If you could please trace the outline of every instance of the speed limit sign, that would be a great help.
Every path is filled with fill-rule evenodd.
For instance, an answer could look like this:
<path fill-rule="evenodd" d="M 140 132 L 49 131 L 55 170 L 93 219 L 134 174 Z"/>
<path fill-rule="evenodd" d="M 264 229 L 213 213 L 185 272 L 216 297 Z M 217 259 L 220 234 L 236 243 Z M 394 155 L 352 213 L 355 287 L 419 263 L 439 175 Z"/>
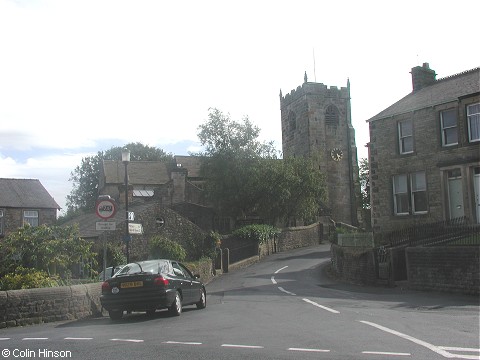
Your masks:
<path fill-rule="evenodd" d="M 103 197 L 98 199 L 96 203 L 96 215 L 101 218 L 105 220 L 109 219 L 115 215 L 116 211 L 116 206 L 115 201 L 108 196 L 109 197 Z"/>

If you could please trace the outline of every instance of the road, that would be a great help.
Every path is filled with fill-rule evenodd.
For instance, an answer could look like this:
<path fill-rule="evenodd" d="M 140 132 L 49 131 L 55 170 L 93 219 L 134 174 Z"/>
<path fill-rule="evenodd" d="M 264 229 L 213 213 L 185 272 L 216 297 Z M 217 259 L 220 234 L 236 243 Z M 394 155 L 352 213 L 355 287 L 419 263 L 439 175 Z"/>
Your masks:
<path fill-rule="evenodd" d="M 339 283 L 326 276 L 325 268 L 329 261 L 329 245 L 321 245 L 273 255 L 250 267 L 220 276 L 207 285 L 207 308 L 199 311 L 194 307 L 185 307 L 181 317 L 170 317 L 166 311 L 158 311 L 152 319 L 141 313 L 132 313 L 115 323 L 107 317 L 0 330 L 0 346 L 3 358 L 11 359 L 26 358 L 119 359 L 377 359 L 480 359 L 479 330 L 479 306 L 477 297 L 405 290 L 401 288 L 365 287 Z"/>

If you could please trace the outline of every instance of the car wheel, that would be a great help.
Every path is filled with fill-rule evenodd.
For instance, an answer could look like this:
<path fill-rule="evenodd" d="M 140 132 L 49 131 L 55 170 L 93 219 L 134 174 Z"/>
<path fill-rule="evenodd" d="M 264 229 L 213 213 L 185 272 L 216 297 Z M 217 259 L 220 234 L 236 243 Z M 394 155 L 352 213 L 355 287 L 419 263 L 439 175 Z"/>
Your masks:
<path fill-rule="evenodd" d="M 201 296 L 200 301 L 196 303 L 197 310 L 198 309 L 204 309 L 206 306 L 206 294 L 204 289 L 202 289 L 201 292 Z"/>
<path fill-rule="evenodd" d="M 112 320 L 120 320 L 123 316 L 123 311 L 121 310 L 110 310 L 109 312 L 109 316 L 111 319 Z"/>
<path fill-rule="evenodd" d="M 170 307 L 169 310 L 172 315 L 179 316 L 182 312 L 182 304 L 181 297 L 178 291 L 177 291 L 175 296 L 175 300 L 174 301 Z"/>

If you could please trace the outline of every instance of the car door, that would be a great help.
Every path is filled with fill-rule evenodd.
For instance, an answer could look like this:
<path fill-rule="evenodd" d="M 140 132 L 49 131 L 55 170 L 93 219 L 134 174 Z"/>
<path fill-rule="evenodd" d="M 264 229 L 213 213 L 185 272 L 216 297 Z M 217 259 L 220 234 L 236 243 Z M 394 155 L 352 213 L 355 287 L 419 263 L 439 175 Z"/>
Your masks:
<path fill-rule="evenodd" d="M 192 291 L 192 280 L 187 271 L 186 273 L 184 266 L 183 266 L 177 262 L 172 262 L 172 265 L 174 272 L 175 277 L 177 278 L 178 286 L 180 288 L 183 295 L 183 304 L 189 304 L 193 302 L 194 295 Z"/>
<path fill-rule="evenodd" d="M 192 303 L 196 303 L 200 300 L 202 288 L 203 287 L 201 281 L 194 276 L 191 272 L 185 265 L 181 264 L 178 265 L 182 268 L 182 269 L 190 281 L 191 283 L 191 289 Z"/>

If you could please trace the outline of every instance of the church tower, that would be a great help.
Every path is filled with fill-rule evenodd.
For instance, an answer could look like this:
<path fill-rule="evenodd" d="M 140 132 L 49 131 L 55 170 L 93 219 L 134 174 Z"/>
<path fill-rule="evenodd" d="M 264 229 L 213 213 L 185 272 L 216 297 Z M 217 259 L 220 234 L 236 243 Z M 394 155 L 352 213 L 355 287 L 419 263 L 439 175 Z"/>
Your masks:
<path fill-rule="evenodd" d="M 350 95 L 350 83 L 347 79 L 347 87 L 338 88 L 334 86 L 328 87 L 322 83 L 308 82 L 306 72 L 303 84 L 284 96 L 280 93 L 283 157 L 312 157 L 316 161 L 319 168 L 326 177 L 328 200 L 325 211 L 335 222 L 342 222 L 353 225 L 358 225 L 356 197 L 359 193 L 357 151 L 355 141 L 355 131 L 351 122 Z"/>

